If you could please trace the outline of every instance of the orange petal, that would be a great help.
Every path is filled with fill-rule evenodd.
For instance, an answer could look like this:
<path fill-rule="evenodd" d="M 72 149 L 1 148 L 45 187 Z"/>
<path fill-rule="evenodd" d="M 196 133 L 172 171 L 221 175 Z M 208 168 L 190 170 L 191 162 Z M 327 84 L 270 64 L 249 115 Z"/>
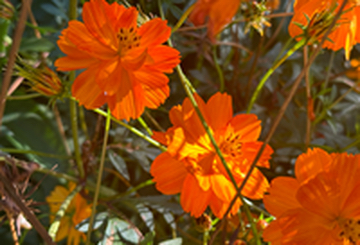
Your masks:
<path fill-rule="evenodd" d="M 226 126 L 228 122 L 232 119 L 233 114 L 232 103 L 232 97 L 226 94 L 217 93 L 211 97 L 206 104 L 206 113 L 208 116 L 209 121 L 207 121 L 207 122 L 213 130 L 214 131 Z"/>
<path fill-rule="evenodd" d="M 174 67 L 180 63 L 180 58 L 179 54 L 181 53 L 175 49 L 167 46 L 161 45 L 153 47 L 152 47 L 148 49 L 148 53 L 151 58 L 151 61 L 146 62 L 145 65 L 151 69 L 167 73 L 172 73 Z"/>
<path fill-rule="evenodd" d="M 265 242 L 271 242 L 271 245 L 282 245 L 282 241 L 281 243 L 282 237 L 281 228 L 277 220 L 273 220 L 265 229 L 263 232 L 262 236 Z"/>
<path fill-rule="evenodd" d="M 134 75 L 139 82 L 145 85 L 150 88 L 153 88 L 162 87 L 165 85 L 167 85 L 169 80 L 167 76 L 163 74 L 163 73 L 156 70 L 151 69 L 147 67 L 142 67 L 142 68 L 134 72 Z"/>
<path fill-rule="evenodd" d="M 308 210 L 325 220 L 332 220 L 335 216 L 339 214 L 340 210 L 340 202 L 339 195 L 340 189 L 338 184 L 326 172 L 321 172 L 311 179 L 306 183 L 299 187 L 296 198 L 301 205 Z"/>
<path fill-rule="evenodd" d="M 122 61 L 122 66 L 126 69 L 131 71 L 135 71 L 141 68 L 143 65 L 148 55 L 146 49 L 134 48 L 130 50 L 129 50 L 123 58 Z"/>
<path fill-rule="evenodd" d="M 84 105 L 88 109 L 93 109 L 101 107 L 106 101 L 106 97 L 102 91 L 97 85 L 95 81 L 96 74 L 98 70 L 94 68 L 90 68 L 80 74 L 75 80 L 72 86 L 72 95 L 78 100 L 80 105 Z"/>
<path fill-rule="evenodd" d="M 214 174 L 210 176 L 210 178 L 211 186 L 214 193 L 217 197 L 218 198 L 225 202 L 231 202 L 232 198 L 234 198 L 236 194 L 236 190 L 231 181 L 227 179 L 224 175 L 216 174 Z"/>
<path fill-rule="evenodd" d="M 86 2 L 83 7 L 83 11 L 82 16 L 86 27 L 93 37 L 93 38 L 97 40 L 106 47 L 106 46 L 110 47 L 114 50 L 117 50 L 116 44 L 118 43 L 116 34 L 118 30 L 114 30 L 112 26 L 108 15 L 105 10 L 110 5 L 104 0 L 91 0 L 93 1 Z M 125 7 L 121 10 L 125 11 Z M 119 15 L 122 15 L 122 12 L 120 12 Z"/>
<path fill-rule="evenodd" d="M 156 188 L 163 193 L 168 195 L 173 194 L 180 193 L 183 187 L 183 184 L 188 173 L 184 166 L 182 162 L 175 159 L 169 153 L 165 152 L 156 157 L 151 166 L 150 173 L 154 177 L 153 181 L 156 182 Z"/>
<path fill-rule="evenodd" d="M 145 23 L 145 24 L 139 27 L 138 32 L 138 33 L 141 37 L 140 44 L 140 46 L 147 47 L 159 45 L 165 42 L 170 36 L 171 32 L 171 28 L 167 26 L 167 21 L 163 20 L 159 18 L 155 18 Z"/>
<path fill-rule="evenodd" d="M 115 57 L 114 59 L 110 59 L 102 62 L 98 65 L 98 72 L 95 80 L 97 84 L 101 89 L 102 91 L 106 92 L 106 95 L 111 96 L 118 92 L 126 89 L 131 89 L 127 87 L 123 88 L 130 83 L 130 76 L 128 71 L 123 68 L 119 57 Z"/>
<path fill-rule="evenodd" d="M 242 142 L 248 142 L 257 141 L 260 135 L 261 131 L 261 127 L 260 125 L 261 121 L 257 119 L 257 116 L 253 114 L 239 114 L 241 115 L 237 115 L 231 119 L 230 124 L 233 128 L 234 129 L 234 133 L 237 134 L 241 135 L 241 138 Z"/>
<path fill-rule="evenodd" d="M 292 209 L 300 207 L 300 205 L 296 199 L 295 195 L 299 187 L 299 183 L 296 179 L 288 177 L 276 177 L 271 183 L 269 190 L 268 189 L 269 194 L 264 196 L 263 201 L 266 209 L 272 214 L 277 217 L 281 215 L 289 209 Z"/>
<path fill-rule="evenodd" d="M 244 187 L 242 191 L 242 194 L 247 197 L 253 199 L 262 199 L 266 190 L 268 189 L 269 185 L 268 181 L 267 180 L 263 174 L 256 168 L 255 168 L 249 178 Z"/>
<path fill-rule="evenodd" d="M 140 83 L 139 84 L 130 72 L 129 74 L 126 70 L 122 69 L 121 76 L 121 89 L 116 93 L 112 96 L 109 96 L 108 100 L 108 104 L 113 116 L 119 119 L 124 119 L 128 121 L 130 118 L 135 119 L 139 117 L 143 112 L 145 108 L 144 92 Z"/>
<path fill-rule="evenodd" d="M 211 200 L 211 191 L 203 191 L 199 186 L 196 179 L 190 174 L 188 174 L 185 179 L 181 193 L 180 201 L 183 208 L 185 212 L 190 212 L 192 216 L 199 217 L 205 210 Z"/>
<path fill-rule="evenodd" d="M 322 171 L 328 168 L 329 164 L 332 160 L 329 154 L 325 151 L 319 148 L 314 148 L 313 150 L 309 149 L 306 153 L 300 155 L 297 159 L 295 165 L 295 173 L 296 177 L 300 183 L 307 181 L 309 179 L 314 176 L 321 171 Z"/>
<path fill-rule="evenodd" d="M 102 43 L 94 34 L 89 32 L 88 28 L 82 23 L 78 21 L 69 21 L 69 27 L 62 32 L 62 35 L 64 35 L 67 41 L 71 43 L 76 46 L 76 48 L 82 51 L 87 53 L 92 56 L 99 59 L 108 59 L 112 58 L 117 55 L 117 49 L 114 45 Z M 76 54 L 66 54 L 72 56 L 77 55 Z"/>
<path fill-rule="evenodd" d="M 145 106 L 151 109 L 155 109 L 159 107 L 161 104 L 165 102 L 165 101 L 168 97 L 170 93 L 170 91 L 169 86 L 165 85 L 165 86 L 157 88 L 150 88 L 146 86 L 143 86 L 145 97 Z"/>

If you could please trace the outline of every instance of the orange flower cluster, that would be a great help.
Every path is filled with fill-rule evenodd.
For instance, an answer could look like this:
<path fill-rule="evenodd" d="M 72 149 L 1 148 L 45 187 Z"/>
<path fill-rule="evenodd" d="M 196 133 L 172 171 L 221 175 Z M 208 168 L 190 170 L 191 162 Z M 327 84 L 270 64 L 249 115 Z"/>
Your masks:
<path fill-rule="evenodd" d="M 199 217 L 209 205 L 215 216 L 222 218 L 229 207 L 230 202 L 236 196 L 236 191 L 225 169 L 216 153 L 204 128 L 189 99 L 187 97 L 182 104 L 172 108 L 169 115 L 173 126 L 165 133 L 155 132 L 153 138 L 167 146 L 167 151 L 159 155 L 152 164 L 150 172 L 153 176 L 158 190 L 165 194 L 174 194 L 181 193 L 181 204 L 184 210 L 194 216 Z M 197 94 L 195 97 L 201 111 L 212 132 L 217 143 L 238 185 L 241 184 L 247 172 L 259 149 L 263 143 L 258 141 L 261 130 L 260 122 L 254 114 L 243 114 L 233 117 L 232 100 L 230 96 L 226 94 L 216 93 L 205 103 Z M 242 192 L 244 196 L 254 199 L 262 199 L 264 191 L 268 188 L 268 181 L 258 169 L 254 169 Z M 270 156 L 274 151 L 267 145 L 256 166 L 268 168 Z M 231 214 L 237 213 L 241 203 L 238 198 L 231 210 Z"/>
<path fill-rule="evenodd" d="M 299 156 L 295 164 L 295 172 L 296 178 L 286 177 L 279 177 L 273 180 L 269 190 L 269 194 L 264 196 L 264 203 L 267 210 L 277 218 L 265 230 L 263 234 L 264 240 L 271 242 L 272 245 L 282 245 L 286 244 L 297 245 L 317 244 L 320 245 L 329 244 L 333 245 L 360 244 L 360 204 L 359 200 L 360 196 L 360 155 L 349 155 L 346 153 L 336 153 L 330 154 L 320 149 L 316 148 Z"/>
<path fill-rule="evenodd" d="M 84 23 L 75 20 L 69 22 L 69 27 L 62 32 L 57 46 L 68 56 L 58 59 L 55 63 L 59 70 L 66 71 L 81 69 L 86 69 L 76 78 L 72 87 L 72 94 L 80 103 L 89 109 L 97 108 L 107 103 L 113 115 L 119 119 L 137 118 L 142 114 L 145 108 L 157 108 L 169 96 L 168 77 L 163 73 L 171 73 L 173 68 L 180 62 L 178 51 L 170 47 L 162 45 L 170 36 L 172 30 L 166 24 L 167 22 L 157 18 L 153 19 L 138 27 L 137 22 L 138 11 L 133 7 L 127 8 L 117 3 L 108 4 L 105 0 L 91 0 L 84 4 L 82 16 Z"/>
<path fill-rule="evenodd" d="M 67 238 L 67 245 L 75 245 L 80 244 L 81 239 L 85 240 L 86 238 L 85 234 L 75 229 L 75 226 L 87 218 L 91 215 L 91 205 L 88 205 L 85 199 L 78 193 L 75 196 L 69 205 L 64 216 L 63 216 L 61 220 L 59 229 L 56 235 L 56 242 L 60 241 Z M 61 186 L 57 186 L 46 199 L 49 204 L 51 213 L 50 218 L 50 222 L 54 222 L 56 212 L 59 210 L 61 205 L 73 190 L 75 189 L 76 185 L 75 183 L 71 182 L 68 189 Z"/>
<path fill-rule="evenodd" d="M 229 24 L 236 13 L 240 5 L 241 0 L 198 0 L 195 4 L 194 10 L 192 12 L 189 17 L 189 20 L 196 26 L 203 25 L 207 21 L 208 36 L 214 43 L 216 35 L 220 33 L 223 28 L 228 24 Z"/>
<path fill-rule="evenodd" d="M 294 4 L 294 15 L 288 29 L 291 36 L 296 37 L 303 35 L 303 31 L 301 27 L 296 24 L 299 24 L 312 29 L 310 35 L 314 35 L 317 40 L 321 39 L 331 21 L 331 16 L 334 16 L 339 9 L 343 2 L 343 0 L 332 0 L 328 1 L 318 0 L 314 0 L 310 1 L 306 0 L 296 0 Z M 336 51 L 344 47 L 346 59 L 349 59 L 351 50 L 354 45 L 360 42 L 360 33 L 359 29 L 360 23 L 360 1 L 356 0 L 349 0 L 346 5 L 341 16 L 338 20 L 335 27 L 329 35 L 328 38 L 331 40 L 326 40 L 323 45 L 324 48 L 328 48 Z"/>

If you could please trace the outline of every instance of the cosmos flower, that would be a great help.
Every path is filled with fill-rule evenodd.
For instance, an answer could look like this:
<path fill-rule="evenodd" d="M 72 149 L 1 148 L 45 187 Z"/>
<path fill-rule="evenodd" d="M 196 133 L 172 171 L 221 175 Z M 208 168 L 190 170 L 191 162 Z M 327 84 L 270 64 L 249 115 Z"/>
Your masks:
<path fill-rule="evenodd" d="M 307 33 L 318 40 L 321 40 L 332 20 L 335 15 L 342 4 L 344 0 L 332 0 L 328 1 L 318 0 L 296 0 L 294 4 L 294 14 L 288 29 L 291 36 L 296 37 L 303 35 L 303 31 L 299 24 L 311 30 Z M 351 50 L 354 45 L 360 42 L 360 33 L 358 28 L 360 27 L 360 0 L 349 0 L 346 5 L 341 16 L 338 20 L 334 28 L 328 36 L 328 40 L 324 42 L 323 47 L 336 51 L 344 47 L 346 59 L 349 59 Z"/>
<path fill-rule="evenodd" d="M 137 21 L 138 11 L 133 7 L 127 8 L 115 2 L 110 4 L 103 0 L 92 0 L 84 3 L 82 16 L 84 23 L 75 20 L 69 22 L 69 27 L 62 31 L 58 46 L 67 56 L 59 59 L 55 62 L 58 70 L 65 71 L 85 69 L 75 80 L 72 87 L 72 94 L 80 103 L 89 109 L 97 108 L 107 103 L 114 117 L 127 120 L 138 118 L 143 112 L 145 108 L 157 108 L 169 96 L 168 77 L 163 73 L 171 73 L 174 67 L 180 62 L 178 51 L 162 44 L 170 37 L 171 29 L 166 24 L 167 22 L 158 18 L 153 19 L 138 27 Z"/>
<path fill-rule="evenodd" d="M 169 116 L 173 126 L 165 133 L 155 132 L 153 136 L 158 141 L 167 146 L 167 151 L 159 155 L 152 164 L 150 172 L 158 190 L 165 194 L 174 194 L 181 193 L 180 201 L 184 210 L 194 216 L 199 217 L 209 205 L 215 216 L 222 218 L 236 194 L 236 190 L 209 139 L 189 99 L 187 97 L 182 105 L 174 106 L 170 111 Z M 205 103 L 197 94 L 195 97 L 200 109 L 206 120 L 237 184 L 241 184 L 262 143 L 258 141 L 261 130 L 260 122 L 254 114 L 241 114 L 233 117 L 232 100 L 230 96 L 226 94 L 216 93 Z M 245 196 L 254 199 L 262 199 L 264 191 L 268 188 L 268 182 L 261 172 L 255 168 L 241 193 Z M 256 166 L 268 168 L 272 149 L 267 145 Z M 231 214 L 236 213 L 242 204 L 238 198 L 231 210 Z"/>
<path fill-rule="evenodd" d="M 85 240 L 86 238 L 85 234 L 75 229 L 75 226 L 87 218 L 91 215 L 91 205 L 88 205 L 85 199 L 78 193 L 77 193 L 69 205 L 65 213 L 60 222 L 60 226 L 58 231 L 56 235 L 56 242 L 63 240 L 65 238 L 67 238 L 67 245 L 75 245 L 80 244 L 80 239 Z M 45 200 L 49 203 L 50 211 L 50 220 L 51 224 L 54 221 L 56 212 L 58 211 L 61 205 L 73 190 L 74 190 L 77 184 L 70 182 L 68 189 L 61 186 L 57 186 Z"/>
<path fill-rule="evenodd" d="M 198 0 L 195 4 L 194 10 L 192 12 L 189 17 L 189 20 L 196 26 L 202 25 L 207 23 L 208 35 L 211 40 L 214 41 L 217 34 L 219 34 L 224 27 L 229 24 L 236 13 L 240 5 L 241 0 Z"/>
<path fill-rule="evenodd" d="M 276 217 L 265 230 L 263 234 L 264 241 L 270 241 L 272 245 L 283 245 L 287 244 L 296 245 L 302 245 L 306 244 L 321 245 L 327 244 L 331 245 L 360 244 L 360 155 L 350 155 L 346 153 L 335 153 L 329 154 L 321 149 L 315 148 L 299 156 L 295 164 L 295 172 L 296 178 L 288 177 L 278 177 L 273 180 L 269 189 L 269 194 L 264 196 L 264 203 L 267 210 Z"/>

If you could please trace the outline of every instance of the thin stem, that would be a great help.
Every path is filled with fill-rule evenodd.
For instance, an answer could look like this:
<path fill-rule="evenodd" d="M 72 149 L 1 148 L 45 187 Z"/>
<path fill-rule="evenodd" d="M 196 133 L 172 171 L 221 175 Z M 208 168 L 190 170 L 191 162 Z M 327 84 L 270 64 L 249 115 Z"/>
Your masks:
<path fill-rule="evenodd" d="M 216 52 L 216 47 L 214 46 L 212 50 L 213 52 L 213 58 L 215 67 L 219 77 L 220 87 L 219 85 L 219 90 L 220 92 L 224 92 L 225 86 L 224 77 L 221 67 L 219 65 Z"/>
<path fill-rule="evenodd" d="M 287 60 L 287 58 L 291 56 L 293 53 L 306 44 L 306 39 L 302 39 L 293 46 L 283 57 L 270 68 L 260 81 L 254 92 L 254 93 L 250 100 L 249 105 L 247 109 L 247 113 L 249 113 L 252 109 L 253 105 L 255 102 L 261 90 L 265 84 L 265 83 L 267 80 L 273 73 L 283 62 Z"/>
<path fill-rule="evenodd" d="M 195 6 L 195 4 L 194 4 L 190 6 L 184 13 L 176 24 L 172 29 L 172 33 L 177 31 L 186 20 L 187 18 L 190 14 L 194 8 Z"/>
<path fill-rule="evenodd" d="M 144 120 L 140 117 L 137 119 L 139 122 L 145 129 L 150 136 L 153 134 L 152 130 L 150 129 Z"/>
<path fill-rule="evenodd" d="M 31 4 L 31 0 L 23 0 L 19 18 L 15 31 L 12 41 L 13 42 L 10 51 L 8 61 L 3 77 L 1 90 L 0 95 L 0 126 L 1 128 L 6 101 L 7 92 L 9 87 L 17 54 L 22 38 L 21 38 L 24 30 L 27 17 Z"/>
<path fill-rule="evenodd" d="M 307 102 L 307 108 L 306 127 L 305 144 L 305 148 L 307 149 L 310 143 L 311 133 L 311 113 L 313 113 L 312 110 L 312 103 L 310 86 L 309 75 L 309 68 L 308 68 L 305 73 L 306 94 Z M 304 62 L 304 66 L 308 61 L 307 62 L 308 57 L 308 48 L 306 45 L 303 50 Z"/>
<path fill-rule="evenodd" d="M 335 52 L 333 51 L 332 50 L 331 54 L 328 67 L 326 74 L 325 80 L 321 89 L 323 90 L 327 89 L 330 79 L 331 72 L 333 64 L 333 63 L 335 56 Z M 321 101 L 319 100 L 316 106 L 315 113 L 315 115 L 319 115 L 318 114 L 320 110 L 320 107 Z"/>
<path fill-rule="evenodd" d="M 59 228 L 60 224 L 60 222 L 72 200 L 75 196 L 77 194 L 81 191 L 82 187 L 81 185 L 78 185 L 67 197 L 63 202 L 60 207 L 55 216 L 55 218 L 49 228 L 48 233 L 53 240 L 55 240 L 57 232 Z"/>
<path fill-rule="evenodd" d="M 74 147 L 75 157 L 75 161 L 77 165 L 79 173 L 79 175 L 81 179 L 84 178 L 85 175 L 82 161 L 81 156 L 79 143 L 78 132 L 77 110 L 77 104 L 75 101 L 71 100 L 69 101 L 70 111 L 70 117 L 72 131 L 72 135 Z M 71 73 L 70 75 L 75 75 L 75 73 Z M 69 76 L 72 77 L 74 76 Z"/>
<path fill-rule="evenodd" d="M 86 123 L 84 110 L 83 107 L 78 107 L 79 109 L 79 115 L 80 125 L 82 130 L 85 135 L 87 140 L 89 139 L 89 137 Z"/>
<path fill-rule="evenodd" d="M 326 112 L 331 109 L 342 100 L 352 91 L 356 88 L 356 85 L 355 85 L 351 87 L 335 101 L 330 105 L 325 108 L 324 109 L 319 116 L 317 116 L 313 124 L 315 124 L 314 125 L 318 123 L 326 116 Z"/>
<path fill-rule="evenodd" d="M 102 175 L 104 168 L 105 159 L 107 144 L 109 133 L 111 122 L 111 113 L 109 109 L 108 108 L 108 113 L 106 118 L 105 133 L 104 137 L 102 150 L 100 163 L 97 180 L 95 192 L 92 207 L 92 211 L 91 213 L 87 235 L 86 245 L 90 245 L 90 239 L 93 228 L 94 221 L 96 212 L 96 209 L 98 201 L 99 196 L 102 177 Z"/>
<path fill-rule="evenodd" d="M 36 98 L 42 96 L 42 95 L 38 93 L 35 93 L 31 94 L 22 95 L 12 96 L 7 96 L 7 98 L 5 99 L 10 100 L 24 100 Z"/>
<path fill-rule="evenodd" d="M 163 151 L 166 151 L 166 147 L 165 147 L 158 142 L 137 129 L 111 116 L 111 119 L 115 122 L 126 128 L 141 138 L 147 141 L 151 144 Z M 93 111 L 103 116 L 107 117 L 107 113 L 103 111 L 100 109 L 94 109 Z"/>
<path fill-rule="evenodd" d="M 240 199 L 243 204 L 243 208 L 246 216 L 250 224 L 250 227 L 253 233 L 253 235 L 257 245 L 261 245 L 261 241 L 258 233 L 257 230 L 256 226 L 253 221 L 253 217 L 252 216 L 248 205 L 244 199 L 242 195 L 239 195 Z"/>

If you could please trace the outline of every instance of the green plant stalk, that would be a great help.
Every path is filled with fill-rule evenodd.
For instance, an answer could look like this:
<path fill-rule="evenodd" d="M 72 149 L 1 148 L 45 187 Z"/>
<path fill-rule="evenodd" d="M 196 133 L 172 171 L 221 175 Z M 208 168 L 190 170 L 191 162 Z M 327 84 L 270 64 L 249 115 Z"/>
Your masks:
<path fill-rule="evenodd" d="M 77 102 L 73 100 L 69 100 L 70 112 L 70 117 L 72 133 L 73 142 L 74 146 L 75 160 L 79 173 L 80 178 L 83 179 L 85 176 L 85 174 L 80 151 L 78 135 L 78 131 L 77 112 Z M 73 20 L 77 18 L 77 0 L 70 0 L 69 7 L 69 20 Z M 71 71 L 69 74 L 69 81 L 74 81 L 75 79 L 75 71 Z"/>
<path fill-rule="evenodd" d="M 141 138 L 147 141 L 156 147 L 158 147 L 160 150 L 165 151 L 167 150 L 166 147 L 165 147 L 158 142 L 137 129 L 127 124 L 122 121 L 117 119 L 112 116 L 111 115 L 111 119 L 115 122 L 131 131 L 131 132 L 135 134 Z M 103 116 L 107 117 L 107 113 L 105 112 L 100 109 L 94 109 L 93 111 Z"/>
<path fill-rule="evenodd" d="M 5 99 L 10 100 L 24 100 L 36 98 L 42 96 L 42 95 L 37 93 L 33 93 L 33 94 L 20 95 L 14 96 L 9 96 Z"/>
<path fill-rule="evenodd" d="M 325 82 L 323 83 L 322 90 L 323 90 L 327 89 L 330 77 L 331 71 L 333 64 L 333 63 L 335 56 L 335 52 L 333 51 L 331 51 L 331 53 L 328 69 L 326 73 Z M 315 111 L 315 115 L 317 115 L 319 113 L 320 109 L 320 102 L 321 104 L 320 100 L 319 100 L 316 106 Z"/>
<path fill-rule="evenodd" d="M 86 137 L 86 139 L 89 139 L 89 137 L 86 123 L 84 110 L 83 107 L 78 107 L 79 109 L 79 115 L 80 125 L 82 130 Z"/>
<path fill-rule="evenodd" d="M 66 211 L 72 200 L 75 196 L 76 194 L 80 192 L 83 187 L 81 185 L 77 185 L 75 189 L 70 193 L 61 205 L 55 216 L 55 218 L 49 228 L 48 233 L 53 240 L 55 240 L 57 232 L 59 228 L 61 219 L 65 214 Z"/>
<path fill-rule="evenodd" d="M 105 133 L 104 137 L 102 150 L 100 163 L 97 180 L 95 192 L 93 201 L 92 205 L 92 211 L 91 213 L 87 235 L 86 245 L 89 245 L 90 243 L 91 234 L 93 229 L 94 222 L 99 195 L 102 177 L 102 172 L 103 174 L 104 167 L 107 144 L 109 133 L 111 122 L 111 113 L 109 109 L 108 108 L 108 113 L 106 118 Z"/>
<path fill-rule="evenodd" d="M 213 56 L 215 67 L 217 71 L 219 78 L 220 85 L 219 90 L 222 94 L 224 92 L 225 88 L 224 76 L 221 68 L 219 65 L 216 52 L 216 48 L 214 45 L 212 50 L 213 52 Z"/>
<path fill-rule="evenodd" d="M 203 236 L 203 245 L 207 245 L 208 243 L 209 235 L 209 231 L 205 230 L 207 231 L 204 231 Z"/>
<path fill-rule="evenodd" d="M 255 239 L 257 245 L 261 245 L 261 240 L 260 240 L 256 225 L 255 224 L 253 221 L 253 218 L 251 214 L 250 209 L 248 205 L 244 199 L 245 198 L 241 195 L 238 196 L 243 204 L 243 208 L 246 216 L 250 224 L 250 227 L 253 233 L 253 235 Z"/>
<path fill-rule="evenodd" d="M 71 122 L 72 134 L 73 142 L 74 146 L 75 160 L 79 173 L 79 175 L 81 179 L 84 178 L 85 175 L 82 161 L 81 156 L 79 143 L 78 134 L 78 129 L 77 110 L 77 104 L 75 101 L 71 100 L 69 101 Z M 75 75 L 75 73 L 71 72 L 70 77 L 73 77 L 72 74 Z"/>
<path fill-rule="evenodd" d="M 150 136 L 152 136 L 153 132 L 152 131 L 148 126 L 144 120 L 140 117 L 137 119 L 139 122 L 145 129 Z"/>
<path fill-rule="evenodd" d="M 0 151 L 9 153 L 22 154 L 29 154 L 46 157 L 52 158 L 63 159 L 69 159 L 69 157 L 67 156 L 62 155 L 58 155 L 47 153 L 40 152 L 31 150 L 22 149 L 4 148 L 0 148 Z"/>
<path fill-rule="evenodd" d="M 325 116 L 327 111 L 331 109 L 336 105 L 342 100 L 352 91 L 355 89 L 355 86 L 353 86 L 351 87 L 335 101 L 330 105 L 323 109 L 320 115 L 316 117 L 316 118 L 313 123 L 313 125 L 315 125 L 321 121 Z"/>
<path fill-rule="evenodd" d="M 260 92 L 268 79 L 278 67 L 292 55 L 296 51 L 307 43 L 307 39 L 303 38 L 292 47 L 284 56 L 269 69 L 260 81 L 254 92 L 254 93 L 251 98 L 247 109 L 247 113 L 250 113 L 255 102 L 258 97 Z"/>
<path fill-rule="evenodd" d="M 195 4 L 194 4 L 190 6 L 184 13 L 176 24 L 172 29 L 172 33 L 173 33 L 178 30 L 181 26 L 186 20 L 187 18 L 190 14 L 194 8 L 195 6 Z"/>

